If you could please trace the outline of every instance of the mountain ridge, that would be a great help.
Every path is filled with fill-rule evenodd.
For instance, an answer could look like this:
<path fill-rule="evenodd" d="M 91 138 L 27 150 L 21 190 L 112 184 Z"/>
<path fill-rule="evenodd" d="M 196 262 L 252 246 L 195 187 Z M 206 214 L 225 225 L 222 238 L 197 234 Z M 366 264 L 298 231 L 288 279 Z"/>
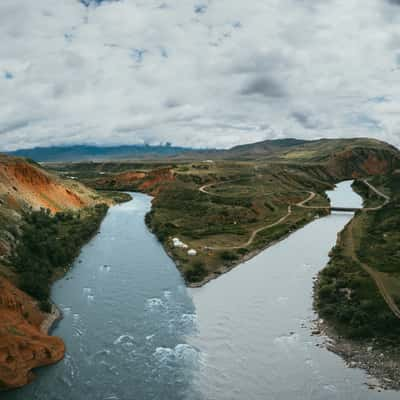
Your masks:
<path fill-rule="evenodd" d="M 207 158 L 216 159 L 267 157 L 283 156 L 286 151 L 292 151 L 297 148 L 301 151 L 325 151 L 331 147 L 340 147 L 345 148 L 358 145 L 364 147 L 384 147 L 397 151 L 396 147 L 380 140 L 367 138 L 325 139 L 308 140 L 293 138 L 286 138 L 282 139 L 269 139 L 252 143 L 237 145 L 227 149 L 196 149 L 191 147 L 175 146 L 169 144 L 163 145 L 144 145 L 140 144 L 130 145 L 103 146 L 99 145 L 82 145 L 37 147 L 29 149 L 23 149 L 7 152 L 8 155 L 29 158 L 37 162 L 71 162 L 94 161 L 121 160 L 137 159 L 152 160 L 161 158 L 174 160 Z"/>

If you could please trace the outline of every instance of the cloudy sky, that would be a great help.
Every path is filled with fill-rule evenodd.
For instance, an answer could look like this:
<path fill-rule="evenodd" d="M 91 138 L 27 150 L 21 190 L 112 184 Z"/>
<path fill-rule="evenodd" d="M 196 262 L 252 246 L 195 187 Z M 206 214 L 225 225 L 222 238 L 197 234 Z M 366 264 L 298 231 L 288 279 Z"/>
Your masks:
<path fill-rule="evenodd" d="M 372 136 L 400 146 L 400 0 L 114 0 L 0 0 L 0 150 L 46 145 L 86 143 L 96 144 L 171 143 L 199 147 L 223 147 L 270 138 L 295 137 L 304 138 Z"/>

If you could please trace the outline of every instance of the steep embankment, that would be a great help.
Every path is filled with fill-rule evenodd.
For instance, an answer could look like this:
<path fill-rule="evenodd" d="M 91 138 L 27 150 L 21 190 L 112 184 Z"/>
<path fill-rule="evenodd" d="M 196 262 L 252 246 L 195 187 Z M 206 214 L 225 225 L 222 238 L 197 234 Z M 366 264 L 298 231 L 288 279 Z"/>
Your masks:
<path fill-rule="evenodd" d="M 13 264 L 12 260 L 16 250 L 23 242 L 23 234 L 26 223 L 26 216 L 42 208 L 51 210 L 52 213 L 90 208 L 103 201 L 95 192 L 74 181 L 63 180 L 55 175 L 49 173 L 36 164 L 22 159 L 0 155 L 0 389 L 9 389 L 24 385 L 33 379 L 32 369 L 59 361 L 64 356 L 64 343 L 60 338 L 48 336 L 47 331 L 55 315 L 41 311 L 38 301 L 19 289 L 21 273 Z M 26 263 L 29 267 L 29 260 L 25 259 Z M 51 215 L 46 217 L 51 220 Z"/>
<path fill-rule="evenodd" d="M 4 278 L 0 277 L 0 389 L 6 389 L 15 388 L 29 383 L 33 378 L 32 369 L 54 363 L 63 358 L 65 349 L 63 341 L 57 337 L 48 336 L 48 332 L 44 329 L 47 325 L 46 320 L 49 316 L 40 310 L 36 301 L 17 288 Z"/>

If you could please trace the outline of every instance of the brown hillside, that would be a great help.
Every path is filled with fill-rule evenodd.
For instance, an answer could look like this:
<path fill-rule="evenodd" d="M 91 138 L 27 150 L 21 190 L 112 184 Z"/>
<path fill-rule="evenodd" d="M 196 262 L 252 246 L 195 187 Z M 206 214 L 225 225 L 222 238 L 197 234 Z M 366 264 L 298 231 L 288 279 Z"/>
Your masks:
<path fill-rule="evenodd" d="M 139 190 L 156 196 L 162 188 L 167 184 L 175 180 L 175 176 L 174 172 L 171 168 L 165 167 L 167 168 L 159 168 L 147 171 L 128 171 L 117 174 L 105 176 L 87 183 L 98 189 L 114 190 Z"/>
<path fill-rule="evenodd" d="M 15 209 L 28 207 L 34 209 L 47 208 L 54 212 L 64 209 L 76 209 L 94 204 L 96 197 L 95 193 L 77 182 L 66 180 L 61 181 L 58 177 L 47 172 L 37 165 L 22 159 L 4 156 L 0 156 L 0 199 L 11 208 Z"/>

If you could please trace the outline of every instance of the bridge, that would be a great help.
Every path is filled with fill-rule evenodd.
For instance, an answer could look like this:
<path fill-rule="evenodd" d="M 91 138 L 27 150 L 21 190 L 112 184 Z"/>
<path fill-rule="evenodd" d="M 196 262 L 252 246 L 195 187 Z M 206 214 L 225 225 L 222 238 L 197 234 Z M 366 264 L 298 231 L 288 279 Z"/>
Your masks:
<path fill-rule="evenodd" d="M 362 209 L 363 208 L 359 208 L 343 207 L 329 207 L 330 211 L 347 212 L 355 212 Z"/>
<path fill-rule="evenodd" d="M 375 207 L 343 207 L 331 206 L 333 207 L 325 206 L 311 206 L 305 205 L 316 196 L 316 192 L 307 192 L 311 195 L 304 200 L 295 205 L 303 208 L 316 209 L 322 209 L 327 210 L 331 212 L 356 212 L 360 210 L 367 211 L 375 211 L 380 209 L 384 206 L 390 202 L 390 197 L 378 190 L 365 179 L 361 181 L 366 185 L 374 192 L 379 196 L 385 200 L 382 204 Z"/>

